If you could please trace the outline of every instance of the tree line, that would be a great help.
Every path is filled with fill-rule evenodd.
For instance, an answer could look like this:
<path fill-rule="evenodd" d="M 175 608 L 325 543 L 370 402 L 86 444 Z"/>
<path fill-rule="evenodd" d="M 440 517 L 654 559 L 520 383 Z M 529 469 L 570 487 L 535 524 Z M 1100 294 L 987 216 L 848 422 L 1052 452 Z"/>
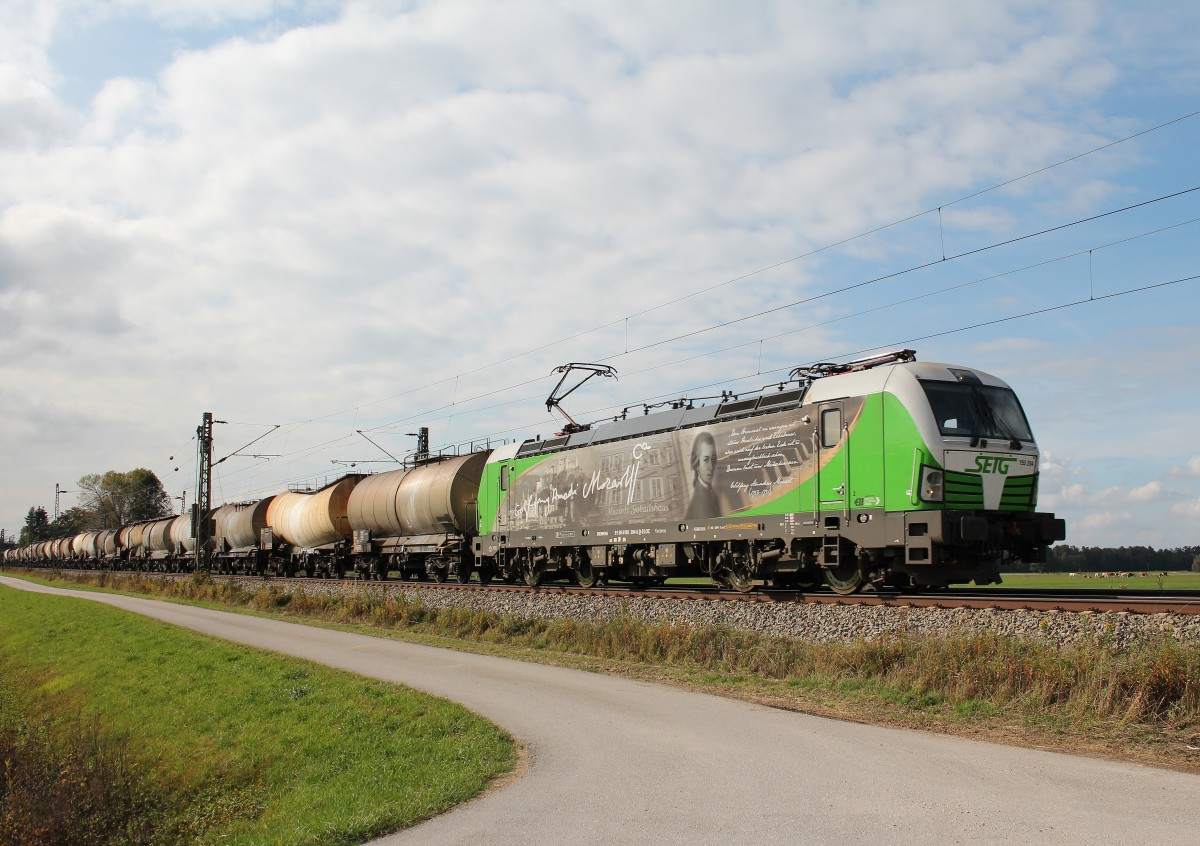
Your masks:
<path fill-rule="evenodd" d="M 0 545 L 24 545 L 100 529 L 111 529 L 132 523 L 173 515 L 171 499 L 155 474 L 144 467 L 125 472 L 111 471 L 101 474 L 87 474 L 77 481 L 79 504 L 68 509 L 52 520 L 44 507 L 35 505 L 27 512 L 25 524 L 16 539 L 0 529 Z"/>
<path fill-rule="evenodd" d="M 1080 547 L 1064 544 L 1059 544 L 1051 547 L 1046 564 L 1030 565 L 1033 572 L 1048 572 L 1183 571 L 1192 570 L 1200 573 L 1200 546 L 1187 546 L 1165 549 L 1157 549 L 1147 546 L 1134 546 L 1114 548 L 1098 547 Z"/>

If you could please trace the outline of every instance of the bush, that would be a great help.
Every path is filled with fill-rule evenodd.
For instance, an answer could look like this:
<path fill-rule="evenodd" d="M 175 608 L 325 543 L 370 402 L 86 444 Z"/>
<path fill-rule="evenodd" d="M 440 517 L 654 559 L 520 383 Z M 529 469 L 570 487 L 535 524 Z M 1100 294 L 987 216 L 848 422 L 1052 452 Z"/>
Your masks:
<path fill-rule="evenodd" d="M 126 741 L 111 736 L 97 720 L 69 719 L 47 715 L 29 716 L 22 711 L 37 710 L 32 700 L 19 701 L 12 693 L 17 680 L 7 667 L 3 680 L 4 703 L 0 733 L 0 760 L 3 770 L 0 785 L 0 843 L 15 846 L 96 846 L 103 844 L 155 844 L 155 824 L 165 803 L 142 765 L 130 752 Z"/>

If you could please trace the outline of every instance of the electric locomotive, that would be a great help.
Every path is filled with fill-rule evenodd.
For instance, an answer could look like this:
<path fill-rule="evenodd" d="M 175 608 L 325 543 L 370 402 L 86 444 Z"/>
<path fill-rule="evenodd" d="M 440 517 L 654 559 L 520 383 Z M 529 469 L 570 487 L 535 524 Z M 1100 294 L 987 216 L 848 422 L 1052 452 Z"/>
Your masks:
<path fill-rule="evenodd" d="M 996 583 L 1006 561 L 1043 561 L 1049 544 L 1065 538 L 1064 521 L 1036 510 L 1039 452 L 1018 398 L 1003 380 L 969 367 L 917 362 L 914 351 L 903 350 L 843 364 L 825 364 L 793 371 L 793 380 L 748 398 L 730 396 L 709 407 L 680 402 L 667 410 L 589 427 L 571 426 L 557 437 L 498 447 L 487 459 L 478 495 L 479 532 L 473 544 L 478 571 L 536 585 L 546 578 L 569 577 L 586 587 L 608 578 L 655 584 L 674 576 L 704 575 L 744 592 L 760 584 L 810 588 L 822 580 L 838 593 L 852 593 L 870 584 L 883 589 L 943 587 L 953 582 Z"/>

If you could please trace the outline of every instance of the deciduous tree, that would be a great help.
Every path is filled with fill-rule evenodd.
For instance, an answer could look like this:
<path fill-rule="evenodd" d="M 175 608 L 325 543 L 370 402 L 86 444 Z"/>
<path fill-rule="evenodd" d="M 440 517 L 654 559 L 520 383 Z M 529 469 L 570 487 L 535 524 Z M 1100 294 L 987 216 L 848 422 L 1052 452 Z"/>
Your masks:
<path fill-rule="evenodd" d="M 110 471 L 103 474 L 91 474 L 81 477 L 78 482 L 81 498 L 81 507 L 90 513 L 88 529 L 114 528 L 131 523 L 167 516 L 171 514 L 171 500 L 156 475 L 148 469 L 138 468 L 127 472 Z"/>
<path fill-rule="evenodd" d="M 86 531 L 92 527 L 92 514 L 84 508 L 77 506 L 66 510 L 50 523 L 50 536 L 55 538 L 73 535 Z"/>

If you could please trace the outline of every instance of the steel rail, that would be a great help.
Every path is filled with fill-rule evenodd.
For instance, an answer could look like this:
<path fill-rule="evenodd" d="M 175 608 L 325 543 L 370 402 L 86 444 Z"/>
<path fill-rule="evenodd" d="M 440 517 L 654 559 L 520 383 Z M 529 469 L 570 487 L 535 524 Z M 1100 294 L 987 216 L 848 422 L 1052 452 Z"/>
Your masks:
<path fill-rule="evenodd" d="M 545 584 L 534 587 L 519 584 L 493 583 L 486 585 L 388 579 L 382 582 L 365 582 L 361 584 L 457 591 L 483 591 L 557 595 L 624 597 L 685 600 L 838 605 L 856 605 L 948 609 L 1061 611 L 1079 613 L 1200 614 L 1200 591 L 1155 594 L 1148 592 L 1081 590 L 1063 590 L 1051 591 L 990 589 L 957 591 L 949 590 L 934 593 L 866 592 L 847 595 L 816 591 L 811 592 L 764 590 L 743 593 L 727 589 L 692 585 L 651 587 L 609 585 L 589 588 L 562 584 Z M 288 583 L 329 583 L 328 579 L 292 578 L 272 580 Z M 262 583 L 263 577 L 221 577 L 214 578 L 241 578 Z"/>
<path fill-rule="evenodd" d="M 923 593 L 872 591 L 846 595 L 826 591 L 760 590 L 744 593 L 716 586 L 684 585 L 651 587 L 631 585 L 606 585 L 589 588 L 571 585 L 550 583 L 537 586 L 494 582 L 489 584 L 403 580 L 367 581 L 355 578 L 333 579 L 225 574 L 212 574 L 215 580 L 260 584 L 326 584 L 337 582 L 389 588 L 417 587 L 428 590 L 524 593 L 539 595 L 566 595 L 710 601 L 718 601 L 953 609 L 1051 611 L 1081 613 L 1173 614 L 1186 615 L 1200 614 L 1200 591 L 1155 592 L 1149 591 L 1078 589 L 1045 590 L 990 588 L 969 588 Z M 73 570 L 58 567 L 59 571 L 80 573 L 123 572 L 145 576 L 185 576 L 189 574 L 129 571 Z"/>

